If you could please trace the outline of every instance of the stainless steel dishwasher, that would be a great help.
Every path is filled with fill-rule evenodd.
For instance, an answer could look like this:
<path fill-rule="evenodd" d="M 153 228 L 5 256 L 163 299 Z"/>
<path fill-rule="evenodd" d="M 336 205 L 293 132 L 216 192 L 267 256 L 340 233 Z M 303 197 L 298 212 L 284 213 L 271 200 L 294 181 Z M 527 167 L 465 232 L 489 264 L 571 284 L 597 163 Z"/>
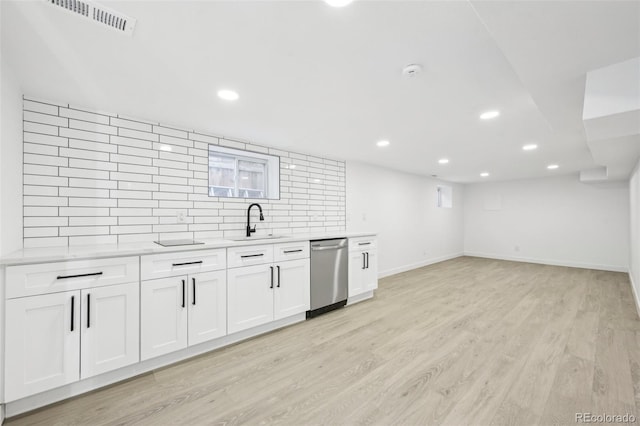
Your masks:
<path fill-rule="evenodd" d="M 340 308 L 346 304 L 348 295 L 348 246 L 346 238 L 334 239 L 314 240 L 310 241 L 311 279 L 311 286 L 310 301 L 311 309 L 307 312 L 306 317 L 311 318 L 334 309 Z"/>

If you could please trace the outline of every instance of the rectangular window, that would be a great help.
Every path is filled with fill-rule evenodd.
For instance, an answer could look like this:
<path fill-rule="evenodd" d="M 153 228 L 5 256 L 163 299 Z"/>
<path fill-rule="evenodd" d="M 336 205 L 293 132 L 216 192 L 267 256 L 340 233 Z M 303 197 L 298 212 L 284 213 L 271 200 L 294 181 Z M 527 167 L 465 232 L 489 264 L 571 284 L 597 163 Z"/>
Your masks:
<path fill-rule="evenodd" d="M 209 150 L 209 196 L 222 197 L 242 198 L 279 199 L 279 157 L 247 151 L 210 145 Z"/>

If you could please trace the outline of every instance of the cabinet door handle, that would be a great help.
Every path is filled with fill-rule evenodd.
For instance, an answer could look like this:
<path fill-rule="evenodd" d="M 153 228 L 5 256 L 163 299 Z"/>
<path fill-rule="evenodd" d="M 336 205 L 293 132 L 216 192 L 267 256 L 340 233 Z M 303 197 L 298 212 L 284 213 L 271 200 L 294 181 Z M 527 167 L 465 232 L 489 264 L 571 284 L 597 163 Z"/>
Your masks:
<path fill-rule="evenodd" d="M 366 269 L 369 269 L 369 252 L 366 252 Z"/>
<path fill-rule="evenodd" d="M 90 298 L 90 294 L 91 293 L 87 294 L 87 328 L 90 328 L 90 315 L 91 303 Z"/>
<path fill-rule="evenodd" d="M 99 276 L 103 274 L 103 272 L 96 272 L 94 273 L 90 273 L 73 275 L 59 276 L 56 277 L 57 280 L 66 279 L 76 278 L 83 277 L 95 276 Z"/>
<path fill-rule="evenodd" d="M 193 265 L 197 264 L 201 264 L 204 262 L 201 260 L 199 261 L 186 262 L 180 263 L 175 263 L 171 264 L 175 267 L 178 266 Z"/>
<path fill-rule="evenodd" d="M 300 252 L 304 251 L 301 249 L 297 249 L 295 250 L 286 250 L 282 253 L 287 254 Z"/>
<path fill-rule="evenodd" d="M 270 270 L 271 282 L 270 287 L 272 290 L 274 286 L 273 283 L 273 273 L 274 269 L 273 266 L 270 266 Z"/>
<path fill-rule="evenodd" d="M 73 332 L 74 330 L 74 312 L 75 296 L 72 296 L 71 299 L 71 322 L 70 331 Z"/>
<path fill-rule="evenodd" d="M 363 264 L 362 268 L 363 270 L 366 269 L 366 255 L 363 251 L 362 255 L 363 257 Z"/>
<path fill-rule="evenodd" d="M 275 268 L 277 268 L 277 286 L 279 289 L 280 285 L 280 267 L 279 265 Z"/>
<path fill-rule="evenodd" d="M 192 304 L 195 305 L 196 305 L 196 279 L 194 278 L 192 278 L 193 294 L 193 300 Z"/>
<path fill-rule="evenodd" d="M 185 292 L 186 288 L 185 290 L 186 283 L 184 279 L 182 281 L 182 308 L 184 308 L 186 307 Z"/>
<path fill-rule="evenodd" d="M 262 253 L 258 254 L 246 255 L 241 255 L 241 258 L 248 258 L 259 257 L 264 256 L 264 253 Z"/>

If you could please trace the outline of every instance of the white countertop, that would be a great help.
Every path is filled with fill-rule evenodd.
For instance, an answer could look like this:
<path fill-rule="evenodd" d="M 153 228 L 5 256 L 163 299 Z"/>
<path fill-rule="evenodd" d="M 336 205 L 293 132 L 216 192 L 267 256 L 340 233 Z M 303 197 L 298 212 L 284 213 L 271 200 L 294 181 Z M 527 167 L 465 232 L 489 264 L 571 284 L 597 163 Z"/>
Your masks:
<path fill-rule="evenodd" d="M 274 244 L 310 240 L 337 238 L 349 238 L 376 235 L 376 232 L 341 232 L 289 235 L 278 238 L 263 238 L 264 236 L 253 236 L 249 239 L 241 241 L 223 240 L 225 239 L 199 240 L 204 244 L 164 247 L 152 242 L 103 245 L 77 246 L 68 246 L 22 249 L 9 254 L 0 258 L 0 265 L 14 265 L 72 260 L 128 256 L 135 256 L 148 254 L 203 250 L 217 248 L 223 248 L 263 244 Z"/>

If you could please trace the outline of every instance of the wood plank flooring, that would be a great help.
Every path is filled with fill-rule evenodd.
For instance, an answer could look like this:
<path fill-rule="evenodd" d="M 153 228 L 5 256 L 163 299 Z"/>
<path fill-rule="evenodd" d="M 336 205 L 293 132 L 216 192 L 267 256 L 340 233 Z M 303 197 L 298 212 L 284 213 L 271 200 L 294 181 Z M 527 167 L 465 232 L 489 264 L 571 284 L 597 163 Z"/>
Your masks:
<path fill-rule="evenodd" d="M 374 299 L 332 313 L 79 397 L 7 421 L 7 425 L 151 425 L 250 424 L 317 425 L 575 425 L 577 412 L 640 415 L 640 324 L 626 274 L 464 257 L 382 279 Z"/>

